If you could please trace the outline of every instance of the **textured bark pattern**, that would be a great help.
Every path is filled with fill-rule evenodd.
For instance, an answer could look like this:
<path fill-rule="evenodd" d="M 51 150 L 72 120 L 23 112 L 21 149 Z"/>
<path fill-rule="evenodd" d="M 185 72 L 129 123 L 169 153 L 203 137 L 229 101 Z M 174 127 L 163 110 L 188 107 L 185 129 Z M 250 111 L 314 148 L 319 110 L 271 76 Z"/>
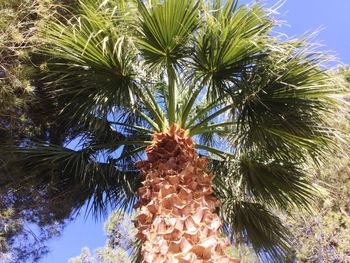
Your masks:
<path fill-rule="evenodd" d="M 218 201 L 212 194 L 212 177 L 205 172 L 207 167 L 207 160 L 196 155 L 192 139 L 185 136 L 183 129 L 179 129 L 174 125 L 165 133 L 154 134 L 153 144 L 146 149 L 148 160 L 137 163 L 144 177 L 143 187 L 139 188 L 140 201 L 137 207 L 141 207 L 141 211 L 137 218 L 138 236 L 144 243 L 142 249 L 144 262 L 151 263 L 164 262 L 168 263 L 215 262 L 224 263 L 241 261 L 231 258 L 225 254 L 224 249 L 231 244 L 226 238 L 220 237 L 219 231 L 221 221 L 214 211 L 218 205 Z"/>

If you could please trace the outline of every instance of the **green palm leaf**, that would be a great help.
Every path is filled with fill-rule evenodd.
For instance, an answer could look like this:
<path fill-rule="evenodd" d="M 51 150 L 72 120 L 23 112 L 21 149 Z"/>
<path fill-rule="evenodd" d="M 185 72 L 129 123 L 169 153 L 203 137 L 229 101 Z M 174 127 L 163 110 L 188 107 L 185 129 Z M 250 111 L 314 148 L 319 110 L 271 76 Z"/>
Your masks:
<path fill-rule="evenodd" d="M 142 0 L 137 0 L 141 16 L 140 27 L 140 37 L 138 40 L 138 44 L 146 62 L 154 66 L 161 64 L 165 62 L 173 64 L 184 58 L 188 55 L 188 42 L 191 35 L 197 28 L 199 24 L 199 1 L 193 0 L 187 1 L 183 0 L 151 1 L 151 4 L 148 9 Z"/>
<path fill-rule="evenodd" d="M 290 234 L 282 223 L 279 218 L 275 216 L 272 212 L 263 207 L 261 204 L 244 201 L 239 201 L 236 199 L 228 200 L 222 204 L 222 210 L 229 209 L 230 213 L 224 214 L 220 212 L 225 223 L 224 230 L 229 233 L 236 233 L 236 236 L 232 236 L 232 240 L 238 241 L 235 237 L 241 238 L 241 242 L 246 242 L 251 245 L 263 261 L 268 260 L 267 262 L 285 262 L 285 257 L 291 253 L 292 251 L 291 247 Z"/>
<path fill-rule="evenodd" d="M 57 19 L 50 24 L 45 34 L 47 44 L 41 51 L 46 55 L 55 59 L 50 60 L 48 65 L 49 73 L 44 77 L 55 97 L 64 105 L 63 110 L 70 118 L 83 119 L 88 114 L 98 114 L 109 111 L 117 105 L 130 105 L 136 87 L 134 66 L 136 62 L 132 41 L 125 33 L 125 25 L 128 20 L 121 14 L 126 6 L 115 6 L 114 11 L 106 8 L 102 9 L 93 1 L 82 1 L 80 15 L 68 20 Z"/>
<path fill-rule="evenodd" d="M 67 194 L 70 198 L 72 208 L 77 211 L 87 202 L 91 210 L 95 213 L 106 213 L 109 207 L 121 207 L 124 209 L 130 209 L 137 200 L 135 194 L 142 180 L 138 171 L 133 167 L 133 163 L 120 167 L 116 161 L 109 159 L 105 162 L 99 161 L 99 157 L 89 148 L 75 151 L 60 146 L 54 145 L 35 144 L 31 148 L 21 149 L 14 152 L 17 154 L 17 162 L 12 164 L 19 166 L 24 170 L 33 171 L 32 176 L 28 178 L 32 184 L 38 189 L 48 189 L 48 198 L 64 198 Z"/>
<path fill-rule="evenodd" d="M 237 186 L 240 192 L 252 199 L 267 206 L 275 209 L 291 207 L 297 207 L 300 209 L 308 209 L 312 203 L 319 195 L 311 180 L 300 167 L 300 165 L 272 159 L 262 158 L 257 155 L 247 154 L 241 156 L 238 161 L 227 161 L 227 167 L 222 170 L 221 174 L 225 173 L 231 180 L 230 184 Z"/>
<path fill-rule="evenodd" d="M 283 49 L 278 61 L 271 61 L 271 67 L 257 66 L 245 72 L 237 85 L 239 92 L 231 95 L 238 104 L 237 132 L 232 136 L 233 142 L 239 151 L 245 151 L 251 149 L 271 154 L 276 158 L 282 160 L 305 160 L 306 156 L 310 155 L 315 159 L 323 153 L 331 143 L 334 133 L 327 123 L 327 116 L 337 104 L 334 94 L 339 92 L 331 75 L 319 67 L 325 60 L 316 53 L 309 53 L 307 46 L 297 47 L 291 45 L 287 49 Z M 308 59 L 304 59 L 307 53 Z"/>
<path fill-rule="evenodd" d="M 245 243 L 250 244 L 259 255 L 265 258 L 268 257 L 270 262 L 283 262 L 283 258 L 291 252 L 291 248 L 290 235 L 287 229 L 282 224 L 279 218 L 270 210 L 265 207 L 260 203 L 248 200 L 243 196 L 240 195 L 235 185 L 229 184 L 225 178 L 218 176 L 214 178 L 214 193 L 220 199 L 221 203 L 219 214 L 224 223 L 223 230 L 231 239 L 235 243 Z"/>
<path fill-rule="evenodd" d="M 209 87 L 208 94 L 213 98 L 217 98 L 229 91 L 235 89 L 235 84 L 240 78 L 241 71 L 251 67 L 255 64 L 259 63 L 260 59 L 266 56 L 267 46 L 267 37 L 275 22 L 269 18 L 267 11 L 258 4 L 255 4 L 250 7 L 242 6 L 236 9 L 237 1 L 227 1 L 223 6 L 220 1 L 216 1 L 212 13 L 207 10 L 204 16 L 205 22 L 194 39 L 194 50 L 192 60 L 192 64 L 193 70 L 198 78 L 207 78 Z"/>

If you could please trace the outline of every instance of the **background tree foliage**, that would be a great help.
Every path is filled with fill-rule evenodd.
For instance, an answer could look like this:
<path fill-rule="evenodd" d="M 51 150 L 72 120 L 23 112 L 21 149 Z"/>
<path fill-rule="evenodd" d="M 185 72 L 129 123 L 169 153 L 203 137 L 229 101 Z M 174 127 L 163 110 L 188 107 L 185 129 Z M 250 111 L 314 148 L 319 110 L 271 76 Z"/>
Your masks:
<path fill-rule="evenodd" d="M 106 245 L 101 248 L 97 248 L 94 252 L 94 256 L 90 255 L 90 252 L 88 248 L 83 248 L 81 255 L 78 256 L 69 260 L 69 263 L 128 263 L 132 262 L 132 250 L 136 241 L 137 243 L 135 236 L 137 231 L 132 220 L 134 219 L 135 214 L 121 214 L 121 211 L 115 210 L 111 214 L 105 223 L 104 228 L 105 233 L 107 238 Z"/>
<path fill-rule="evenodd" d="M 64 14 L 66 10 L 59 8 L 64 1 L 48 0 L 43 1 L 37 0 L 0 0 L 0 143 L 5 143 L 9 145 L 19 145 L 29 138 L 49 138 L 53 139 L 62 132 L 55 126 L 53 114 L 55 106 L 45 99 L 45 94 L 41 91 L 39 78 L 40 64 L 45 63 L 45 58 L 35 53 L 36 49 L 42 42 L 40 34 L 43 27 L 54 13 L 59 12 Z M 5 151 L 0 160 L 0 260 L 6 260 L 6 262 L 24 262 L 35 261 L 48 252 L 45 241 L 52 237 L 59 235 L 66 220 L 70 218 L 69 210 L 63 210 L 55 209 L 45 190 L 38 191 L 34 190 L 30 180 L 24 181 L 24 177 L 30 177 L 29 172 L 15 167 L 8 167 L 7 163 L 10 158 L 9 153 Z M 52 109 L 51 114 L 47 109 Z"/>

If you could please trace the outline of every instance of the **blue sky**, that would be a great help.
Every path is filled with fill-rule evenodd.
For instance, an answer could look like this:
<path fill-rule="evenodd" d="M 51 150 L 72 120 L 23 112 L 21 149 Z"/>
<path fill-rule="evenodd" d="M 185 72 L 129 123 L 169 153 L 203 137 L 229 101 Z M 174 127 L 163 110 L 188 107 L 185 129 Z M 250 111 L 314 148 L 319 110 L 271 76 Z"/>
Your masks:
<path fill-rule="evenodd" d="M 284 26 L 277 29 L 278 31 L 294 37 L 301 35 L 306 32 L 312 32 L 320 28 L 324 28 L 315 39 L 324 46 L 322 49 L 331 51 L 338 57 L 339 61 L 345 64 L 350 64 L 350 0 L 335 0 L 331 1 L 321 0 L 287 0 L 279 10 L 281 19 L 287 21 L 288 26 Z M 61 237 L 50 241 L 49 246 L 51 253 L 40 261 L 42 263 L 64 263 L 71 257 L 79 255 L 82 247 L 89 247 L 91 251 L 98 247 L 104 246 L 105 240 L 103 230 L 103 219 L 96 221 L 91 216 L 85 219 L 84 213 L 66 227 Z M 277 1 L 269 0 L 265 0 L 266 6 L 272 6 Z M 248 3 L 252 1 L 241 0 L 240 3 Z"/>

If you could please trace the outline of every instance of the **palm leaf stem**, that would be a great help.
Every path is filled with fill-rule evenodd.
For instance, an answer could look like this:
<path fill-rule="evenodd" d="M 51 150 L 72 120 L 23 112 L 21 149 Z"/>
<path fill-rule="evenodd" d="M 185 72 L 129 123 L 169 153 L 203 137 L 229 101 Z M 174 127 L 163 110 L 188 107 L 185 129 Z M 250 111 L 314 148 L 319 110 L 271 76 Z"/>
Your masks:
<path fill-rule="evenodd" d="M 192 117 L 186 125 L 185 123 L 185 129 L 188 129 L 196 120 L 201 118 L 204 115 L 216 107 L 222 106 L 224 104 L 222 103 L 218 103 L 217 99 L 204 108 L 202 109 Z"/>
<path fill-rule="evenodd" d="M 206 84 L 210 78 L 209 76 L 206 76 L 202 81 L 197 87 L 190 97 L 186 104 L 184 108 L 184 110 L 181 115 L 180 122 L 180 127 L 184 127 L 187 120 L 189 114 L 194 104 L 200 93 L 205 87 Z"/>
<path fill-rule="evenodd" d="M 163 127 L 161 128 L 165 128 L 166 124 L 167 124 L 167 120 L 166 120 L 164 111 L 161 108 L 158 102 L 157 102 L 155 97 L 151 91 L 148 87 L 149 86 L 145 85 L 145 88 L 148 95 L 155 107 L 156 112 L 158 113 L 159 117 L 162 121 Z"/>
<path fill-rule="evenodd" d="M 235 124 L 235 122 L 230 121 L 228 122 L 223 122 L 217 123 L 210 125 L 206 125 L 203 127 L 198 127 L 190 130 L 190 135 L 193 136 L 193 135 L 205 133 L 215 131 L 215 128 L 218 128 L 226 126 L 230 126 Z M 219 131 L 221 130 L 216 130 Z"/>
<path fill-rule="evenodd" d="M 160 132 L 161 130 L 157 123 L 155 122 L 145 114 L 141 111 L 137 109 L 135 111 L 149 124 L 156 130 L 154 131 L 156 131 Z"/>
<path fill-rule="evenodd" d="M 216 148 L 200 144 L 195 144 L 195 148 L 198 149 L 207 151 L 212 153 L 224 159 L 228 158 L 226 157 L 230 157 L 234 158 L 234 155 L 231 153 L 230 153 L 223 151 L 219 150 Z"/>
<path fill-rule="evenodd" d="M 155 132 L 151 130 L 140 126 L 124 123 L 119 122 L 109 121 L 110 124 L 119 125 L 117 126 L 122 126 L 134 129 L 140 131 L 145 132 L 149 134 L 153 134 Z"/>
<path fill-rule="evenodd" d="M 168 60 L 167 65 L 168 85 L 168 110 L 168 115 L 169 123 L 170 125 L 174 123 L 175 123 L 176 113 L 176 105 L 177 97 L 175 84 L 176 78 L 174 69 L 170 62 Z"/>
<path fill-rule="evenodd" d="M 149 99 L 144 95 L 142 91 L 140 92 L 139 93 L 140 98 L 141 96 L 142 101 L 144 104 L 146 108 L 149 112 L 160 129 L 161 128 L 164 126 L 164 120 L 159 113 L 157 109 L 157 107 L 155 107 L 151 104 Z M 152 98 L 151 99 L 152 101 Z"/>
<path fill-rule="evenodd" d="M 91 146 L 91 149 L 96 150 L 101 150 L 111 148 L 118 148 L 122 146 L 131 145 L 140 145 L 147 146 L 152 144 L 152 141 L 121 141 L 119 142 L 112 143 L 106 144 L 100 144 L 93 146 Z"/>
<path fill-rule="evenodd" d="M 191 135 L 192 133 L 192 131 L 197 129 L 201 128 L 202 125 L 207 125 L 209 121 L 210 121 L 217 117 L 223 113 L 233 108 L 233 104 L 231 104 L 224 107 L 210 115 L 206 118 L 201 121 L 195 125 L 193 126 L 189 129 Z"/>

